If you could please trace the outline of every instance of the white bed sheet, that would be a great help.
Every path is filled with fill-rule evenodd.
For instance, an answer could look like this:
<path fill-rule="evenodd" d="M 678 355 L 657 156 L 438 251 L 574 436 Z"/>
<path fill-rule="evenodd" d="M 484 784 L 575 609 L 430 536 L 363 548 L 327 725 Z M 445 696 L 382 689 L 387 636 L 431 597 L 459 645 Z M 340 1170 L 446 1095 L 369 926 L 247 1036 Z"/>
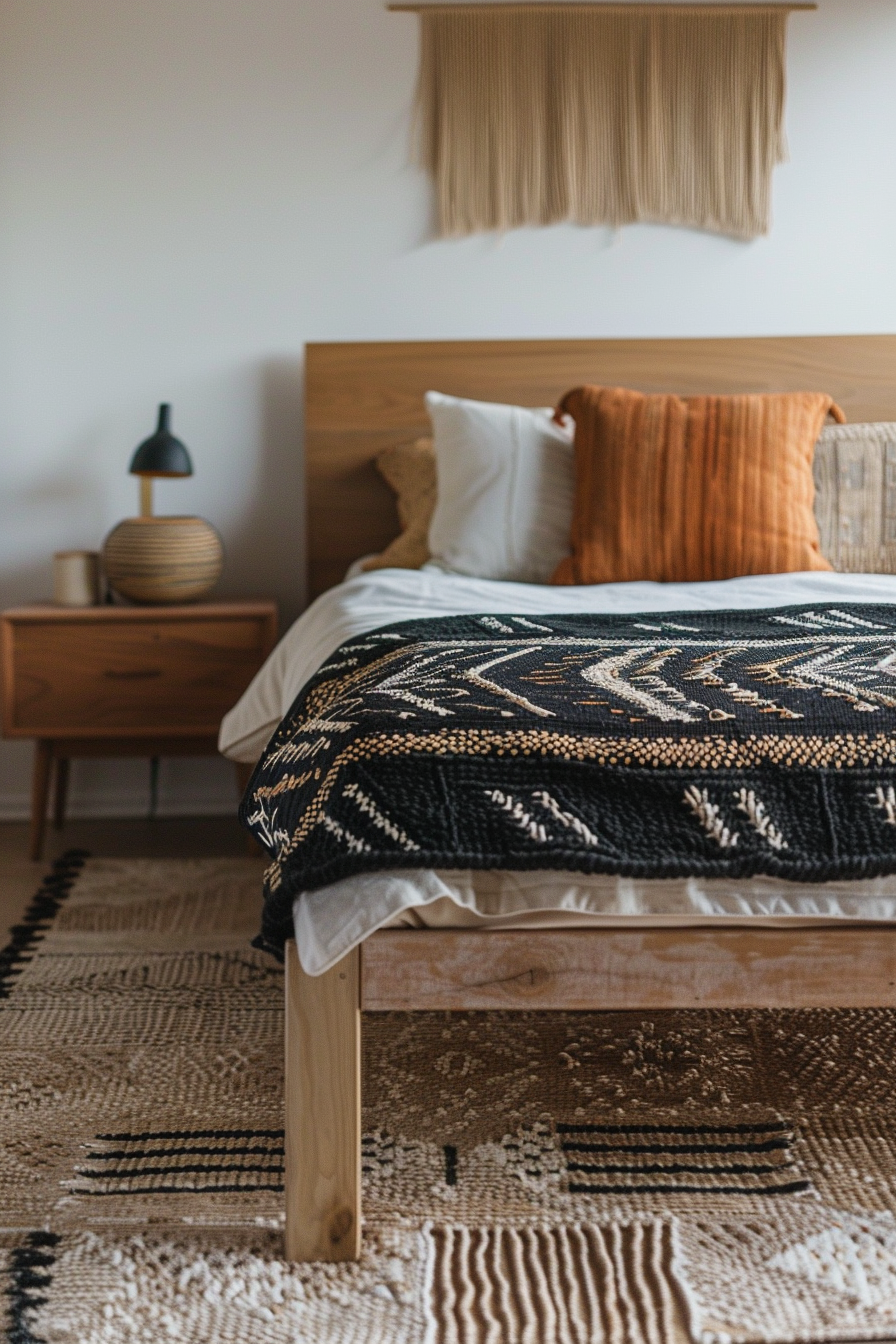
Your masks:
<path fill-rule="evenodd" d="M 724 921 L 827 922 L 839 920 L 886 921 L 896 919 L 896 876 L 815 886 L 764 879 L 663 881 L 558 873 L 457 872 L 418 870 L 361 875 L 297 897 L 293 910 L 299 955 L 306 973 L 320 974 L 378 928 L 396 922 L 447 926 L 452 905 L 462 927 L 524 927 L 636 920 L 646 925 Z M 574 587 L 554 587 L 473 579 L 426 567 L 419 571 L 387 569 L 356 576 L 319 597 L 286 634 L 221 727 L 219 749 L 233 760 L 254 763 L 304 684 L 341 643 L 381 626 L 405 619 L 476 613 L 539 615 L 578 612 L 637 613 L 783 606 L 797 603 L 896 602 L 896 576 L 813 572 L 678 584 L 643 582 Z"/>
<path fill-rule="evenodd" d="M 896 876 L 811 886 L 768 878 L 734 879 L 634 879 L 563 872 L 443 870 L 389 870 L 351 877 L 315 891 L 302 893 L 293 904 L 293 920 L 300 961 L 307 974 L 322 974 L 372 933 L 383 927 L 514 929 L 561 927 L 704 927 L 708 925 L 792 926 L 833 924 L 847 920 L 884 923 L 896 919 Z"/>
<path fill-rule="evenodd" d="M 326 592 L 313 603 L 284 636 L 234 708 L 222 720 L 218 747 L 231 760 L 254 764 L 305 683 L 341 643 L 386 624 L 409 619 L 479 613 L 531 615 L 592 612 L 623 613 L 769 607 L 812 602 L 896 602 L 896 575 L 856 575 L 821 571 L 679 584 L 640 582 L 585 586 L 558 587 L 476 579 L 443 572 L 432 565 L 419 570 L 386 569 L 358 575 Z"/>

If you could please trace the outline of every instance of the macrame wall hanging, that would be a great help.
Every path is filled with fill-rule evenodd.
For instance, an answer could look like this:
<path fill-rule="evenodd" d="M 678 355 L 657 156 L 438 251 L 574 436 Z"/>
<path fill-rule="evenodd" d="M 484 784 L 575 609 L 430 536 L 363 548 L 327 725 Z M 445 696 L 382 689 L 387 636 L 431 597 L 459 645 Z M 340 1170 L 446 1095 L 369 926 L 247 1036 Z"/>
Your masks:
<path fill-rule="evenodd" d="M 687 226 L 747 239 L 769 231 L 772 169 L 784 158 L 785 32 L 789 10 L 816 8 L 809 5 L 465 4 L 395 4 L 390 8 L 420 12 L 421 56 L 417 95 L 418 156 L 436 183 L 439 234 L 447 236 L 566 221 L 617 226 L 641 220 Z"/>

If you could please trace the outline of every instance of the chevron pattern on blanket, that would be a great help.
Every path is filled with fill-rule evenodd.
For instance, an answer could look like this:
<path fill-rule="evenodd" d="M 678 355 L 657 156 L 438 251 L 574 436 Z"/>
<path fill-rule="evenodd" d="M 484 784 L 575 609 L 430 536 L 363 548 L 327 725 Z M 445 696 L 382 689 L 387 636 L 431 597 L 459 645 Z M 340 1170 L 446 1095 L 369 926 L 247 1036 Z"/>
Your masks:
<path fill-rule="evenodd" d="M 474 616 L 403 622 L 343 644 L 298 696 L 257 768 L 241 809 L 242 820 L 271 854 L 262 945 L 276 952 L 288 934 L 293 896 L 354 873 L 392 867 L 554 868 L 645 877 L 770 875 L 812 882 L 896 872 L 896 610 L 889 606 L 850 605 L 652 615 Z"/>

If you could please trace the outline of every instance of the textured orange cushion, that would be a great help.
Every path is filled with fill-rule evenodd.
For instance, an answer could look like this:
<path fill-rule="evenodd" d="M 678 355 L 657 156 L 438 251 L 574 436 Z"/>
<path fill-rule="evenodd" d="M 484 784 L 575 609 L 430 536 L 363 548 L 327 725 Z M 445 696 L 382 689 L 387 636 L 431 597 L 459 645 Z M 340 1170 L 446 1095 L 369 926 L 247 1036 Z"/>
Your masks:
<path fill-rule="evenodd" d="M 815 442 L 828 412 L 842 423 L 844 416 L 829 395 L 818 393 L 688 397 L 649 395 L 626 389 L 585 386 L 569 391 L 556 409 L 575 420 L 576 493 L 570 555 L 560 563 L 551 580 L 557 584 L 585 584 L 633 580 L 680 581 L 722 579 L 740 575 L 831 569 L 820 552 L 813 503 L 812 461 Z"/>

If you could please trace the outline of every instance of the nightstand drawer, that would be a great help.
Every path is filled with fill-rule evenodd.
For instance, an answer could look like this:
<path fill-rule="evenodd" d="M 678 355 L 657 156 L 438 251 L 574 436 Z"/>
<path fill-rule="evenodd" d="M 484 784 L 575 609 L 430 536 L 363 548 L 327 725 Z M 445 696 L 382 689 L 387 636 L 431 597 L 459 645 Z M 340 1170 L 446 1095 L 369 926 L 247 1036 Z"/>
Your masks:
<path fill-rule="evenodd" d="M 6 626 L 4 659 L 7 682 L 4 731 L 6 735 L 30 737 L 177 734 L 216 734 L 222 716 L 231 708 L 263 661 L 271 645 L 271 615 L 171 619 L 160 613 L 131 619 L 119 610 L 114 619 L 13 620 Z"/>

